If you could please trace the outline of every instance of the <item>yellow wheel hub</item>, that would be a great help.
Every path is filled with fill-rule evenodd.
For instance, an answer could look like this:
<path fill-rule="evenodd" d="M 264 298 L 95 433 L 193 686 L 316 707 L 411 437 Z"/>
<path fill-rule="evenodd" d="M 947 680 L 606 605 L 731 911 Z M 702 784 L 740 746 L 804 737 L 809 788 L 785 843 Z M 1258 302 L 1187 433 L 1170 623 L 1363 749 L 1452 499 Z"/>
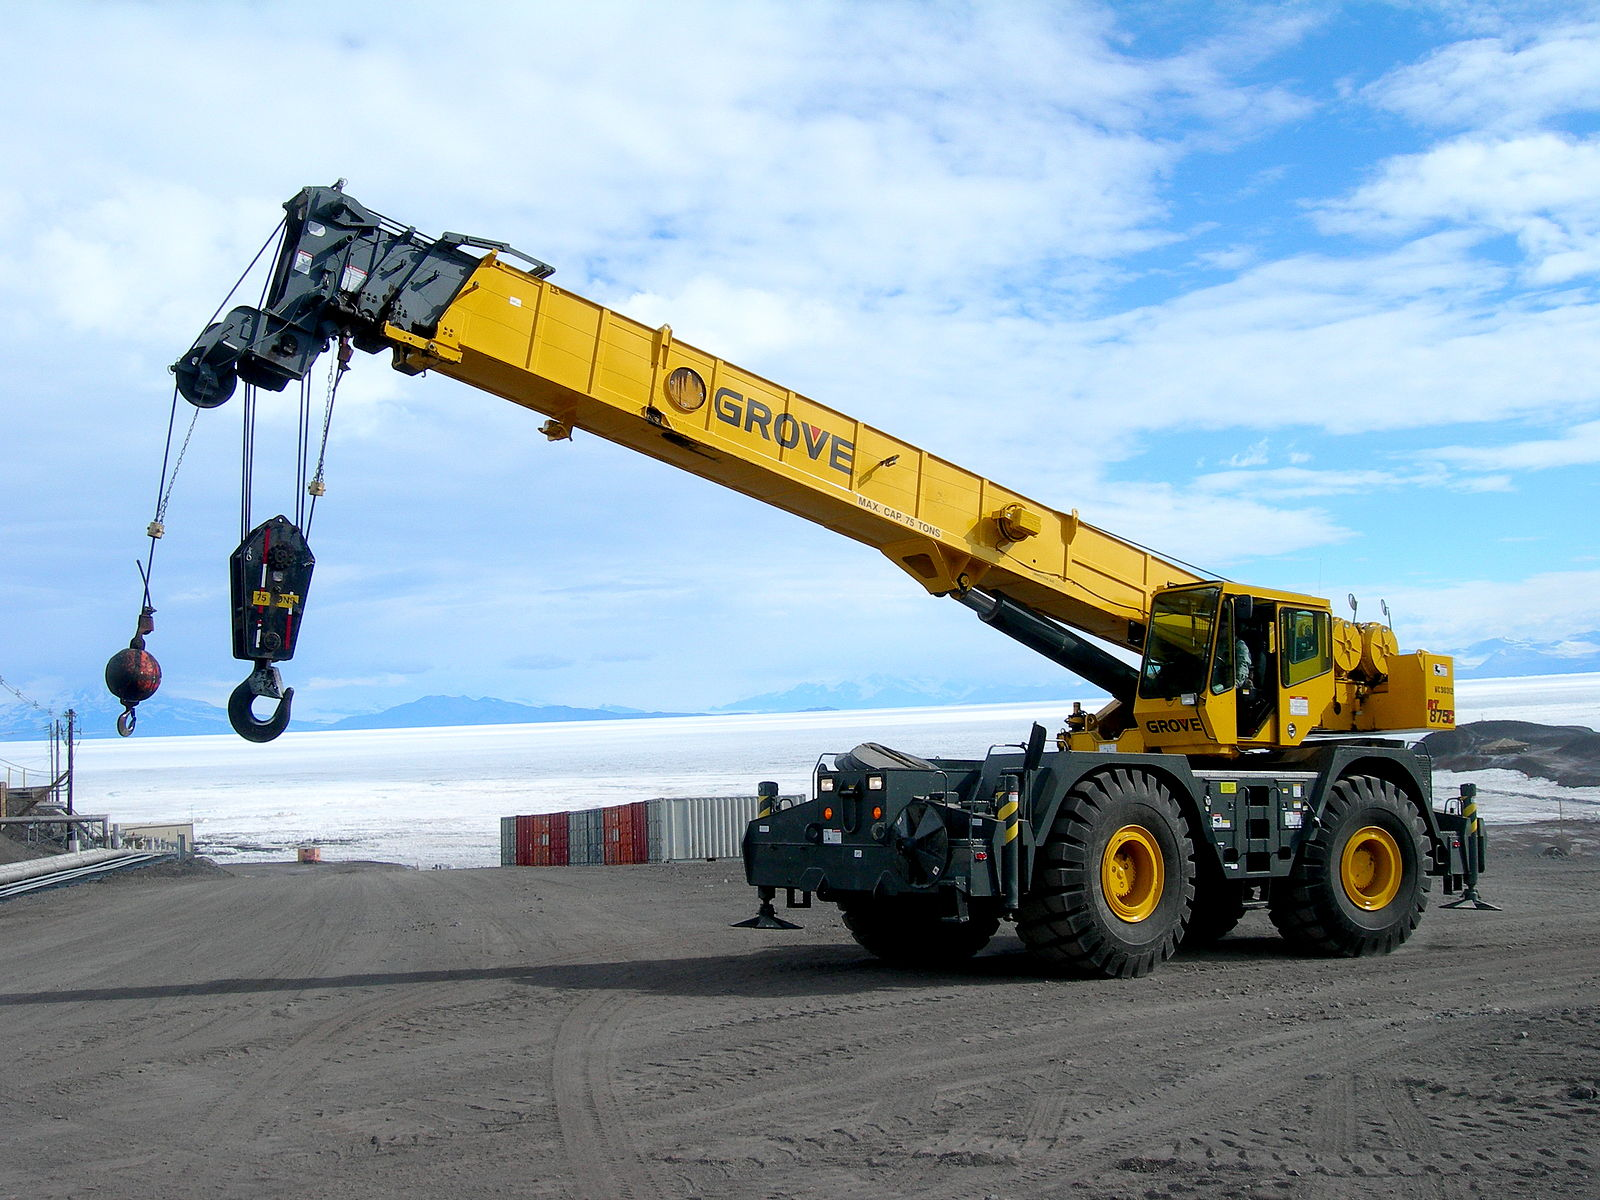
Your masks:
<path fill-rule="evenodd" d="M 1127 825 L 1116 831 L 1110 839 L 1102 856 L 1101 869 L 1102 892 L 1113 914 L 1125 922 L 1135 923 L 1147 919 L 1156 911 L 1162 897 L 1164 885 L 1164 861 L 1160 847 L 1153 834 L 1141 825 Z"/>
<path fill-rule="evenodd" d="M 1340 880 L 1345 894 L 1353 904 L 1366 911 L 1377 911 L 1391 903 L 1399 892 L 1403 871 L 1403 860 L 1398 843 L 1388 831 L 1377 826 L 1367 826 L 1356 831 L 1345 844 L 1340 863 Z"/>

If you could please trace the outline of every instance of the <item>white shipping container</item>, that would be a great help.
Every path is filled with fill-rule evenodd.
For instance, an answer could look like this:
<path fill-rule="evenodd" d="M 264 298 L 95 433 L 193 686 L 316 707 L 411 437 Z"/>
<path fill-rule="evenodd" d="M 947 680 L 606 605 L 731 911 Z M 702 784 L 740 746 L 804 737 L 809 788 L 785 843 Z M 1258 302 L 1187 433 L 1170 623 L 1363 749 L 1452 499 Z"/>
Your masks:
<path fill-rule="evenodd" d="M 722 797 L 676 797 L 649 801 L 650 859 L 657 862 L 690 861 L 741 857 L 743 835 L 759 809 L 760 799 L 756 796 L 726 796 Z"/>
<path fill-rule="evenodd" d="M 515 851 L 516 818 L 513 816 L 500 818 L 500 866 L 511 866 L 516 865 Z"/>

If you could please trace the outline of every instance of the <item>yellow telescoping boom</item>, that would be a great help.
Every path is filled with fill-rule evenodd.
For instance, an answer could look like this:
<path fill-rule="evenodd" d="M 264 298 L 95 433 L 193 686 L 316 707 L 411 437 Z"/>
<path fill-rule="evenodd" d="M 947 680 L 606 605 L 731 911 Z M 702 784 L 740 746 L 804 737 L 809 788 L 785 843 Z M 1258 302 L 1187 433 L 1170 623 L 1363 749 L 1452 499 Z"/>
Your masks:
<path fill-rule="evenodd" d="M 1397 945 L 1392 926 L 1411 926 L 1425 874 L 1455 878 L 1450 838 L 1432 808 L 1426 768 L 1401 746 L 1340 753 L 1330 736 L 1444 729 L 1455 723 L 1451 659 L 1424 652 L 1401 653 L 1389 627 L 1334 617 L 1327 600 L 1207 578 L 1063 511 L 1018 493 L 689 344 L 554 285 L 549 267 L 500 243 L 452 234 L 429 240 L 368 210 L 335 188 L 307 188 L 287 204 L 287 230 L 263 309 L 235 308 L 174 365 L 182 394 L 202 408 L 223 403 L 236 382 L 281 390 L 338 337 L 370 352 L 389 348 L 398 371 L 440 373 L 546 415 L 541 431 L 554 441 L 583 430 L 756 498 L 878 549 L 932 594 L 953 596 L 990 623 L 1101 688 L 1113 698 L 1097 714 L 1075 712 L 1057 740 L 1053 802 L 1039 798 L 1045 751 L 1037 744 L 1006 772 L 1002 762 L 969 770 L 971 796 L 954 784 L 855 814 L 873 849 L 915 869 L 862 874 L 818 865 L 848 839 L 826 819 L 800 822 L 797 841 L 746 846 L 750 881 L 763 889 L 764 918 L 775 885 L 838 899 L 861 942 L 882 953 L 902 944 L 945 946 L 943 936 L 901 936 L 928 913 L 884 917 L 885 905 L 924 905 L 944 924 L 972 926 L 974 906 L 1023 921 L 1066 799 L 1116 767 L 1130 796 L 1152 781 L 1178 796 L 1169 815 L 1188 841 L 1188 869 L 1167 862 L 1162 837 L 1128 835 L 1111 851 L 1099 890 L 1113 896 L 1117 863 L 1129 890 L 1107 918 L 1140 934 L 1096 970 L 1139 974 L 1170 951 L 1194 916 L 1193 885 L 1170 874 L 1205 881 L 1202 907 L 1229 912 L 1295 871 L 1308 827 L 1351 779 L 1372 780 L 1390 832 L 1362 841 L 1359 864 L 1340 863 L 1338 896 L 1280 921 L 1326 943 L 1326 904 L 1350 908 L 1338 948 Z M 954 876 L 951 837 L 982 841 L 978 808 L 1026 777 L 1031 794 L 996 824 L 995 880 L 988 896 L 969 855 Z M 1060 961 L 1087 962 L 1078 938 L 1045 937 Z M 1156 914 L 1174 895 L 1184 911 L 1174 933 Z M 882 771 L 944 772 L 900 755 Z M 1136 668 L 1098 643 L 1140 655 Z M 1097 770 L 1065 770 L 1082 755 Z"/>

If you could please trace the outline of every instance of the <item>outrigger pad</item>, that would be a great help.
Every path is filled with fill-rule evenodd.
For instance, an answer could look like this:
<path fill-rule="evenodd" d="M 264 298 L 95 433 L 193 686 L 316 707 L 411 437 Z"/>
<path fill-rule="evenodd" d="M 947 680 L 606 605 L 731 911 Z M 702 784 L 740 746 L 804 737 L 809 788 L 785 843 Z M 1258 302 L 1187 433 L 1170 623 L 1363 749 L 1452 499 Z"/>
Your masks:
<path fill-rule="evenodd" d="M 757 916 L 734 924 L 730 927 L 776 930 L 797 930 L 803 927 L 777 917 L 773 901 L 775 897 L 775 889 L 764 886 L 758 888 L 759 906 Z M 794 894 L 791 889 L 790 898 L 792 903 Z"/>
<path fill-rule="evenodd" d="M 777 917 L 773 905 L 768 902 L 761 905 L 757 916 L 734 924 L 730 927 L 776 930 L 797 930 L 803 927 Z"/>
<path fill-rule="evenodd" d="M 280 514 L 254 529 L 230 558 L 232 609 L 233 657 L 260 663 L 292 659 L 315 561 L 301 530 Z"/>

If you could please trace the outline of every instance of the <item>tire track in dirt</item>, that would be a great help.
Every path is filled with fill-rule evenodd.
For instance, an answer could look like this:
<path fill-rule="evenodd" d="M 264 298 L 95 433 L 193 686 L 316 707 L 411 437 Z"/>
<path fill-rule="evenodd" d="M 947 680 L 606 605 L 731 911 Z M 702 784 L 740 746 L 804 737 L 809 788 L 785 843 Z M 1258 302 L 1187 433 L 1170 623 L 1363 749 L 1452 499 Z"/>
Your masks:
<path fill-rule="evenodd" d="M 561 1022 L 553 1050 L 552 1087 L 563 1152 L 571 1170 L 575 1196 L 580 1200 L 652 1200 L 664 1193 L 633 1141 L 628 1114 L 614 1092 L 618 1030 L 639 1002 L 594 993 L 580 1000 Z"/>
<path fill-rule="evenodd" d="M 1301 1179 L 1305 1200 L 1344 1200 L 1353 1178 L 1402 1175 L 1408 1180 L 1408 1192 L 1418 1200 L 1443 1200 L 1440 1184 L 1430 1171 L 1435 1170 L 1440 1141 L 1401 1082 L 1381 1075 L 1357 1074 L 1354 1068 L 1318 1077 L 1321 1083 L 1308 1102 L 1303 1153 L 1281 1148 L 1271 1154 L 1273 1169 L 1279 1174 Z"/>
<path fill-rule="evenodd" d="M 873 1022 L 854 1038 L 862 1054 L 880 1059 L 888 1050 L 910 1047 L 927 1036 L 925 1027 L 907 1007 L 926 1003 L 938 1009 L 973 1009 L 980 1013 L 989 1005 L 985 991 L 942 990 L 935 996 L 901 995 L 885 1000 L 792 1004 L 756 1015 L 716 1021 L 712 1027 L 732 1029 L 746 1022 L 773 1021 L 792 1035 L 797 1023 L 836 1014 L 855 1024 L 868 1017 Z M 673 1082 L 683 1086 L 697 1077 L 713 1091 L 723 1075 L 747 1073 L 738 1099 L 709 1106 L 711 1111 L 731 1116 L 746 1105 L 757 1108 L 780 1102 L 800 1109 L 837 1099 L 834 1089 L 825 1082 L 796 1091 L 792 1081 L 784 1081 L 774 1055 L 781 1055 L 785 1045 L 764 1042 L 705 1048 L 680 1065 L 681 1073 Z M 1099 1029 L 1115 1029 L 1123 1019 L 1113 1006 L 1101 1013 L 1087 1015 L 1075 1004 L 1067 1017 L 1030 1012 L 1013 1048 L 987 1046 L 975 1053 L 951 1053 L 948 1046 L 941 1047 L 940 1070 L 963 1073 L 993 1065 L 1005 1073 L 1036 1063 L 1040 1037 L 1070 1027 L 1072 1035 L 1065 1043 L 1092 1041 Z M 1525 965 L 1517 957 L 1497 966 L 1519 977 L 1517 1003 L 1534 1004 L 1565 993 L 1591 976 L 1586 971 L 1552 973 L 1544 958 L 1530 954 Z M 1355 1004 L 1372 988 L 1389 986 L 1387 980 L 1373 980 L 1367 959 L 1358 963 L 1328 963 L 1316 985 L 1318 1002 Z M 1208 978 L 1230 983 L 1239 966 L 1220 963 L 1203 978 L 1194 979 L 1197 995 L 1169 998 L 1156 1017 L 1164 1027 L 1178 1028 L 1216 1008 L 1217 1001 L 1204 991 Z M 1440 993 L 1457 992 L 1484 973 L 1483 962 L 1430 957 L 1430 962 L 1402 964 L 1397 974 L 1424 971 Z M 914 1054 L 899 1076 L 891 1072 L 878 1082 L 891 1097 L 902 1094 L 897 1084 L 920 1069 Z M 751 1062 L 775 1079 L 772 1087 L 764 1086 L 745 1071 Z M 1255 975 L 1255 985 L 1271 984 L 1273 964 L 1266 961 Z M 1289 1004 L 1291 999 L 1266 992 L 1259 1002 Z M 883 1029 L 884 1018 L 907 1017 L 903 1023 Z M 1073 988 L 1073 983 L 1055 984 L 1041 980 L 1039 986 Z M 974 1023 L 987 1026 L 990 1018 L 979 1016 Z M 1324 968 L 1321 960 L 1314 960 L 1313 969 Z"/>
<path fill-rule="evenodd" d="M 156 900 L 163 937 L 138 941 L 132 953 L 91 959 L 95 970 L 75 988 L 63 989 L 64 1000 L 23 1006 L 49 1020 L 79 993 L 105 996 L 92 1004 L 99 1016 L 86 1035 L 51 1062 L 56 1103 L 72 1111 L 93 1110 L 93 1122 L 73 1124 L 73 1148 L 102 1177 L 112 1177 L 129 1158 L 157 1174 L 214 1153 L 217 1143 L 205 1136 L 227 1112 L 237 1111 L 231 1078 L 242 1042 L 261 1044 L 259 1015 L 271 1000 L 242 999 L 254 981 L 298 977 L 319 965 L 337 939 L 338 919 L 300 893 L 275 896 L 274 919 L 298 934 L 230 944 L 242 974 L 231 978 L 144 984 L 136 981 L 182 973 L 195 962 L 194 947 L 205 945 L 220 929 L 241 928 L 260 916 L 260 893 L 251 880 L 232 878 L 151 890 L 126 915 L 137 929 Z M 145 1117 L 141 1107 L 105 1100 L 133 1088 L 186 1116 L 132 1136 Z M 130 1139 L 146 1147 L 138 1156 L 127 1155 Z M 175 897 L 189 902 L 173 907 Z"/>
<path fill-rule="evenodd" d="M 1224 1061 L 1175 1063 L 1180 1076 L 1172 1082 L 1149 1088 L 1137 1096 L 1104 1104 L 1060 1120 L 1054 1128 L 1026 1124 L 1018 1138 L 996 1143 L 990 1128 L 948 1129 L 917 1144 L 884 1148 L 912 1160 L 925 1159 L 931 1165 L 954 1161 L 971 1167 L 970 1186 L 1004 1187 L 1015 1195 L 1038 1195 L 1075 1178 L 1086 1178 L 1112 1161 L 1144 1161 L 1152 1144 L 1172 1144 L 1202 1111 L 1213 1125 L 1222 1129 L 1243 1125 L 1254 1111 L 1280 1109 L 1304 1083 L 1306 1062 L 1315 1060 L 1308 1052 L 1321 1038 L 1321 1029 L 1270 1029 L 1230 1048 Z M 1415 1025 L 1384 1033 L 1377 1022 L 1368 1022 L 1361 1052 L 1343 1060 L 1344 1069 L 1353 1074 L 1387 1059 L 1399 1048 L 1428 1043 L 1432 1032 Z M 1333 1140 L 1348 1156 L 1361 1146 L 1354 1091 L 1340 1084 L 1333 1110 Z M 901 1193 L 908 1197 L 937 1197 L 946 1193 L 943 1184 L 923 1189 L 909 1187 Z M 1225 1135 L 1219 1142 L 1235 1158 L 1244 1155 L 1243 1140 Z M 996 1084 L 1013 1086 L 1019 1078 L 1013 1066 L 996 1073 Z M 1287 1156 L 1310 1170 L 1317 1169 L 1310 1155 L 1291 1152 Z M 1030 1144 L 1051 1150 L 1048 1155 L 1029 1152 Z M 1367 1163 L 1367 1172 L 1385 1173 L 1378 1163 Z M 1422 1167 L 1415 1165 L 1404 1172 L 1421 1175 Z M 859 1195 L 870 1196 L 872 1188 L 863 1185 Z"/>
<path fill-rule="evenodd" d="M 1320 1075 L 1313 1077 L 1321 1084 L 1315 1090 L 1310 1104 L 1307 1125 L 1310 1131 L 1308 1141 L 1313 1149 L 1337 1155 L 1347 1153 L 1356 1148 L 1358 1131 L 1356 1116 L 1355 1081 L 1349 1072 L 1341 1072 L 1332 1076 Z"/>
<path fill-rule="evenodd" d="M 810 1068 L 803 1082 L 795 1080 L 792 1069 L 807 1033 L 800 1033 L 789 1042 L 736 1046 L 713 1053 L 710 1075 L 689 1106 L 676 1094 L 658 1119 L 668 1127 L 704 1127 L 706 1117 L 743 1129 L 763 1111 L 793 1115 L 775 1124 L 787 1137 L 836 1143 L 837 1120 L 817 1122 L 806 1114 L 836 1113 L 857 1103 L 864 1092 L 880 1095 L 862 1124 L 880 1134 L 883 1154 L 917 1160 L 936 1167 L 942 1158 L 968 1163 L 1014 1159 L 1025 1143 L 1043 1150 L 1059 1135 L 1070 1088 L 1054 1055 L 1117 1029 L 1125 1018 L 1114 1004 L 1065 1004 L 1056 1012 L 1030 1013 L 1023 1027 L 972 1039 L 976 1044 L 957 1053 L 949 1044 L 930 1040 L 928 1026 L 913 1009 L 919 997 L 899 995 L 890 1000 L 853 1009 L 871 1008 L 872 1026 L 853 1025 L 853 1045 L 828 1052 L 807 1045 L 804 1060 Z M 940 1105 L 928 1083 L 929 1075 L 953 1081 L 936 1092 L 950 1103 L 982 1110 L 984 1098 L 1035 1094 L 1013 1124 L 1021 1133 L 1010 1146 L 996 1142 L 990 1129 L 972 1129 L 929 1139 L 914 1134 Z M 940 998 L 936 1027 L 986 1028 L 983 1019 L 967 1020 L 964 1008 L 989 1004 L 980 991 Z M 1165 1020 L 1176 1024 L 1216 1004 L 1212 998 L 1178 993 L 1164 1001 Z M 698 1093 L 726 1084 L 737 1078 L 737 1097 L 721 1103 Z M 868 1196 L 878 1187 L 854 1178 Z M 841 1196 L 858 1194 L 847 1185 L 833 1189 Z M 914 1145 L 903 1145 L 906 1131 L 913 1131 Z M 823 1163 L 808 1158 L 807 1172 Z M 738 1074 L 738 1063 L 754 1061 Z M 1126 1107 L 1115 1110 L 1119 1121 Z"/>
<path fill-rule="evenodd" d="M 342 989 L 323 1000 L 339 1010 L 299 1028 L 289 1028 L 267 1044 L 244 1045 L 227 1059 L 240 1072 L 231 1091 L 196 1120 L 187 1136 L 201 1146 L 210 1145 L 247 1125 L 256 1141 L 276 1125 L 308 1082 L 325 1070 L 331 1056 L 358 1044 L 362 1038 L 434 1002 L 437 994 L 424 985 L 397 990 L 374 985 L 367 988 Z M 306 980 L 306 988 L 284 992 L 282 999 L 290 1004 L 316 990 L 316 981 L 332 966 L 347 979 L 369 973 L 380 963 L 388 942 L 382 937 L 348 935 L 370 921 L 386 924 L 409 918 L 414 921 L 430 913 L 425 897 L 380 873 L 344 876 L 331 896 L 324 893 L 307 904 L 308 928 L 318 932 L 315 940 L 285 939 L 288 944 L 280 978 Z M 251 1017 L 250 1005 L 223 1010 L 242 1022 Z M 318 919 L 336 904 L 343 920 L 334 923 Z M 249 1165 L 241 1160 L 237 1170 L 242 1173 Z"/>
<path fill-rule="evenodd" d="M 1442 1142 L 1437 1132 L 1429 1123 L 1418 1107 L 1406 1082 L 1391 1077 L 1377 1076 L 1369 1081 L 1379 1128 L 1390 1135 L 1395 1149 L 1414 1155 L 1437 1153 L 1442 1147 Z"/>
<path fill-rule="evenodd" d="M 902 1111 L 920 1111 L 927 1105 L 927 1072 L 937 1070 L 940 1078 L 960 1080 L 963 1089 L 980 1087 L 1039 1066 L 1040 1043 L 1068 1029 L 1091 1039 L 1098 1030 L 1114 1028 L 1120 1018 L 1114 1009 L 1087 1012 L 1077 1005 L 1031 1016 L 1026 1031 L 977 1038 L 971 1049 L 938 1041 L 936 1059 L 930 1059 L 930 1026 L 988 1030 L 990 1018 L 976 1015 L 988 1003 L 982 993 L 940 992 L 930 997 L 900 990 L 880 1000 L 818 1006 L 810 1011 L 790 1009 L 783 1022 L 781 1038 L 703 1048 L 678 1064 L 689 1085 L 661 1098 L 659 1119 L 668 1124 L 712 1119 L 733 1123 L 748 1113 L 771 1108 L 803 1113 L 817 1108 L 829 1113 L 858 1102 L 863 1090 L 882 1097 L 873 1109 L 876 1122 L 889 1120 Z M 700 1093 L 729 1089 L 731 1079 L 737 1079 L 737 1095 L 724 1101 Z M 806 1082 L 797 1085 L 790 1072 L 797 1061 L 808 1065 Z M 827 1026 L 849 1024 L 851 1037 L 843 1042 Z M 830 1074 L 820 1069 L 838 1060 L 854 1069 Z M 695 1098 L 692 1110 L 684 1106 L 684 1090 Z"/>
<path fill-rule="evenodd" d="M 929 1040 L 922 1011 L 942 1030 L 959 1026 L 969 1010 L 980 1025 L 991 1002 L 985 987 L 859 1000 L 832 995 L 748 1014 L 703 1017 L 687 1023 L 717 1039 L 688 1059 L 655 1061 L 634 1072 L 635 1091 L 660 1097 L 640 1101 L 658 1142 L 713 1122 L 744 1130 L 764 1112 L 794 1114 L 776 1125 L 783 1141 L 812 1139 L 826 1147 L 841 1140 L 840 1120 L 806 1114 L 835 1114 L 857 1102 L 864 1090 L 883 1094 L 863 1122 L 882 1134 L 889 1154 L 908 1153 L 936 1163 L 942 1154 L 982 1166 L 983 1159 L 1033 1158 L 1064 1137 L 1081 1137 L 1079 1124 L 1066 1127 L 1067 1100 L 1050 1092 L 1050 1080 L 1027 1077 L 1038 1065 L 1040 1040 L 1060 1044 L 1092 1043 L 1101 1029 L 1114 1030 L 1126 1021 L 1115 1003 L 1090 1016 L 1078 1004 L 1055 1018 L 1030 1016 L 1027 1031 L 1010 1045 L 952 1053 L 948 1043 L 940 1045 L 936 1063 L 918 1048 Z M 1284 974 L 1297 976 L 1308 969 L 1321 977 L 1310 988 L 1327 1019 L 1349 1020 L 1326 1011 L 1327 1001 L 1358 1004 L 1363 996 L 1408 976 L 1425 973 L 1440 992 L 1458 994 L 1485 973 L 1481 958 L 1434 955 L 1410 963 L 1283 963 Z M 957 1109 L 982 1110 L 985 1092 L 1023 1094 L 1013 1123 L 1020 1132 L 1010 1152 L 987 1129 L 951 1130 L 917 1147 L 896 1146 L 902 1131 L 925 1123 L 929 1110 L 922 1082 L 930 1072 L 962 1079 L 943 1094 Z M 1204 994 L 1208 978 L 1232 985 L 1242 975 L 1245 990 L 1267 987 L 1259 1002 L 1285 1005 L 1285 994 L 1273 992 L 1275 962 L 1263 961 L 1257 966 L 1220 963 L 1189 980 L 1198 994 L 1166 998 L 1156 1019 L 1163 1028 L 1177 1028 L 1218 1003 Z M 1529 953 L 1495 965 L 1516 972 L 1519 957 L 1545 968 L 1518 974 L 1537 983 L 1519 990 L 1520 1002 L 1532 1005 L 1569 992 L 1583 972 L 1556 971 L 1553 977 L 1541 956 Z M 1353 1094 L 1346 1091 L 1339 1124 L 1323 1153 L 1360 1152 Z M 1279 1096 L 1304 1085 L 1298 1049 L 1275 1051 L 1267 1076 L 1288 1073 L 1286 1082 L 1270 1090 Z M 806 1043 L 804 1030 L 827 1024 L 829 1016 L 852 1030 L 851 1048 L 831 1050 L 819 1042 Z M 1184 1110 L 1206 1100 L 1210 1086 L 1185 1092 L 1156 1091 L 1149 1104 Z M 1095 1109 L 1087 1116 L 1113 1128 L 1137 1115 L 1134 1106 Z M 739 1028 L 747 1032 L 771 1023 L 784 1037 L 717 1045 Z M 1091 1128 L 1083 1150 L 1092 1157 L 1117 1148 Z M 1262 1096 L 1256 1080 L 1238 1082 L 1250 1100 L 1236 1107 L 1246 1114 Z M 1394 1044 L 1409 1044 L 1428 1034 L 1402 1030 Z M 797 1081 L 793 1067 L 804 1060 L 812 1069 Z M 720 1142 L 731 1147 L 746 1140 L 732 1133 Z M 820 1169 L 824 1161 L 809 1159 L 806 1170 Z M 1034 986 L 1023 978 L 1001 986 Z M 1304 1153 L 1289 1156 L 1310 1166 Z M 829 1190 L 848 1195 L 848 1184 Z M 1179 1064 L 1203 1071 L 1204 1063 Z M 1091 993 L 1091 1005 L 1105 1000 Z"/>
<path fill-rule="evenodd" d="M 115 1005 L 80 1046 L 89 1048 L 114 1043 L 120 1058 L 131 1064 L 147 1053 L 173 1057 L 189 1043 L 206 1043 L 205 1034 L 245 1017 L 226 996 L 246 990 L 251 979 L 293 978 L 307 973 L 333 945 L 333 924 L 326 912 L 312 908 L 309 921 L 298 925 L 300 936 L 267 941 L 268 954 L 249 960 L 241 977 L 184 984 L 178 982 L 144 985 L 130 983 L 129 977 L 152 967 L 170 972 L 176 967 L 164 964 L 160 947 L 174 943 L 194 944 L 205 932 L 236 923 L 239 909 L 252 907 L 248 894 L 228 889 L 207 898 L 213 903 L 187 911 L 182 921 L 168 921 L 170 936 L 152 943 L 141 943 L 138 954 L 128 961 L 100 962 L 94 975 L 73 988 L 63 989 L 65 1005 L 77 994 L 102 995 L 99 1002 Z M 73 1053 L 55 1067 L 63 1083 L 83 1085 L 115 1073 L 95 1055 Z M 43 1003 L 10 1009 L 13 1018 L 26 1007 L 48 1016 L 59 1004 Z M 285 924 L 294 920 L 293 913 L 283 913 Z M 189 1005 L 174 1012 L 173 1004 Z M 14 1029 L 24 1022 L 11 1020 Z M 126 997 L 116 995 L 126 987 Z"/>

